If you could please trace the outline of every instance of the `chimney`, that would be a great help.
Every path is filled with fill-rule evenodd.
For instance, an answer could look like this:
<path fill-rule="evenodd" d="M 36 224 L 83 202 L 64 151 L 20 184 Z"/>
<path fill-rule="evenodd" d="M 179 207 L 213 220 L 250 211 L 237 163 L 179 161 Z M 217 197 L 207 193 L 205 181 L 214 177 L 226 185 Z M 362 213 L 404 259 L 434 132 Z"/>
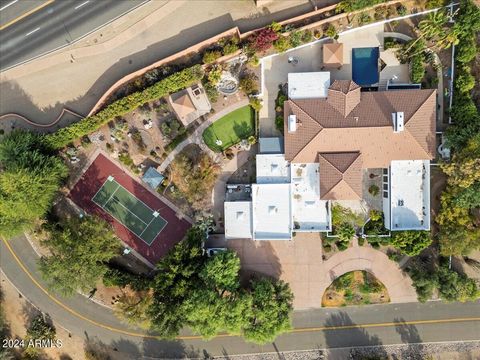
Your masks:
<path fill-rule="evenodd" d="M 394 133 L 398 133 L 403 131 L 404 129 L 404 112 L 395 112 L 397 113 L 392 113 L 392 117 L 393 127 Z"/>
<path fill-rule="evenodd" d="M 288 116 L 288 131 L 289 133 L 293 133 L 296 132 L 297 124 L 297 122 L 296 115 L 293 114 Z"/>

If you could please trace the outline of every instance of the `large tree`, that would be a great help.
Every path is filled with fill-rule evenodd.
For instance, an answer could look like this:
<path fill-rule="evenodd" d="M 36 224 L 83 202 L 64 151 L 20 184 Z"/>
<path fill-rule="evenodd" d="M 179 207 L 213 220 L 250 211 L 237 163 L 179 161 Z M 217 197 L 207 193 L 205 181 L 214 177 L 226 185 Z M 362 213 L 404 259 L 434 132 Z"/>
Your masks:
<path fill-rule="evenodd" d="M 293 296 L 287 284 L 273 279 L 262 279 L 254 281 L 249 287 L 242 288 L 239 275 L 240 261 L 236 254 L 231 251 L 221 252 L 211 257 L 203 255 L 202 244 L 205 240 L 206 234 L 204 227 L 195 226 L 188 233 L 186 239 L 177 245 L 158 265 L 158 273 L 155 279 L 153 289 L 153 300 L 147 312 L 153 327 L 163 337 L 171 338 L 177 335 L 182 328 L 187 326 L 197 333 L 208 339 L 224 331 L 245 336 L 247 340 L 262 343 L 272 340 L 279 334 L 289 329 Z"/>
<path fill-rule="evenodd" d="M 67 169 L 60 158 L 49 152 L 42 144 L 40 137 L 32 133 L 20 131 L 14 131 L 3 138 L 0 142 L 0 235 L 9 238 L 18 234 L 32 227 L 36 219 L 43 216 L 49 209 L 62 181 L 67 174 Z"/>
<path fill-rule="evenodd" d="M 91 290 L 108 269 L 106 264 L 110 259 L 119 254 L 120 246 L 119 240 L 114 234 L 110 226 L 104 221 L 95 217 L 88 217 L 81 220 L 75 218 L 68 220 L 62 224 L 57 224 L 50 227 L 50 235 L 43 241 L 43 245 L 47 246 L 51 252 L 50 256 L 42 257 L 39 262 L 39 267 L 42 275 L 52 288 L 67 296 L 74 294 L 76 290 L 85 291 Z"/>
<path fill-rule="evenodd" d="M 292 308 L 293 295 L 287 283 L 264 278 L 252 281 L 252 299 L 253 303 L 252 314 L 244 330 L 244 335 L 247 340 L 259 343 L 266 343 L 274 340 L 277 335 L 287 331 L 291 328 L 290 315 Z"/>

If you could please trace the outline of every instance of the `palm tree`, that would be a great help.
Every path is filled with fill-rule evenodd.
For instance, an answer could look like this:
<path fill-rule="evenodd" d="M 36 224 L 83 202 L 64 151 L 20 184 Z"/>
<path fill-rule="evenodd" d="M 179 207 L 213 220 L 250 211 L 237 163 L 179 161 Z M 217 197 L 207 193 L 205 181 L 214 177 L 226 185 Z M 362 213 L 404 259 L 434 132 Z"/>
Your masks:
<path fill-rule="evenodd" d="M 448 21 L 448 17 L 445 11 L 437 11 L 428 14 L 427 18 L 421 21 L 419 25 L 420 34 L 415 41 L 413 41 L 407 49 L 402 52 L 405 56 L 410 50 L 419 40 L 424 39 L 430 40 L 439 36 L 444 30 L 444 26 Z"/>

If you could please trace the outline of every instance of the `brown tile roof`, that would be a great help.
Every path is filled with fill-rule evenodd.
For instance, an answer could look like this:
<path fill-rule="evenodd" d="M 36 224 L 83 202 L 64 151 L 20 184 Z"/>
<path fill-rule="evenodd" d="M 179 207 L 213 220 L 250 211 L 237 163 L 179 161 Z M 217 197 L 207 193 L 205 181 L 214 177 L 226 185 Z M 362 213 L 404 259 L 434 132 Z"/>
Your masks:
<path fill-rule="evenodd" d="M 288 133 L 285 128 L 285 156 L 287 160 L 295 162 L 316 162 L 318 152 L 361 152 L 363 167 L 370 168 L 388 166 L 392 160 L 433 159 L 435 152 L 435 130 L 436 90 L 428 90 L 408 90 L 373 92 L 362 92 L 358 104 L 348 112 L 352 105 L 346 101 L 344 108 L 335 101 L 326 99 L 288 100 L 285 104 L 285 124 L 289 115 L 295 114 L 302 124 L 295 133 Z M 328 95 L 344 93 L 342 94 L 356 93 L 358 85 L 351 81 L 334 81 Z M 405 130 L 399 133 L 393 133 L 392 112 L 404 112 Z"/>
<path fill-rule="evenodd" d="M 181 93 L 179 93 L 172 95 L 171 100 L 171 104 L 177 115 L 182 119 L 189 115 L 191 113 L 196 111 L 196 109 L 188 93 L 189 92 L 184 91 Z"/>
<path fill-rule="evenodd" d="M 340 81 L 336 80 L 329 88 L 328 93 L 327 102 L 339 112 L 344 118 L 359 104 L 361 97 L 361 88 L 356 84 L 352 81 Z"/>
<path fill-rule="evenodd" d="M 358 152 L 339 152 L 335 153 L 318 153 L 320 185 L 320 198 L 323 200 L 344 200 L 361 199 L 362 193 L 362 167 L 361 154 Z"/>
<path fill-rule="evenodd" d="M 323 64 L 329 66 L 339 66 L 343 65 L 343 44 L 341 43 L 330 43 L 328 44 L 324 44 L 323 47 Z"/>

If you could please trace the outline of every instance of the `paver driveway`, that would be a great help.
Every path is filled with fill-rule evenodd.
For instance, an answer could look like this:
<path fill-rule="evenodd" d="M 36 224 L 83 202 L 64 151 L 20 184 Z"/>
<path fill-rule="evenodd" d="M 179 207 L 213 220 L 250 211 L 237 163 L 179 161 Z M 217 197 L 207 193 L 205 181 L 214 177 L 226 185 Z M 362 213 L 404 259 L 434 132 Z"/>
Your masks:
<path fill-rule="evenodd" d="M 285 280 L 289 283 L 295 296 L 294 303 L 295 309 L 321 308 L 321 300 L 324 292 L 335 278 L 347 272 L 355 270 L 365 270 L 374 274 L 387 288 L 392 302 L 399 303 L 417 301 L 415 290 L 412 286 L 411 279 L 398 267 L 397 263 L 392 261 L 383 253 L 370 247 L 356 245 L 334 255 L 326 261 L 322 260 L 322 246 L 319 234 L 297 233 L 293 241 L 264 241 L 242 240 L 229 240 L 225 245 L 237 251 L 242 261 L 242 270 L 258 272 Z"/>

